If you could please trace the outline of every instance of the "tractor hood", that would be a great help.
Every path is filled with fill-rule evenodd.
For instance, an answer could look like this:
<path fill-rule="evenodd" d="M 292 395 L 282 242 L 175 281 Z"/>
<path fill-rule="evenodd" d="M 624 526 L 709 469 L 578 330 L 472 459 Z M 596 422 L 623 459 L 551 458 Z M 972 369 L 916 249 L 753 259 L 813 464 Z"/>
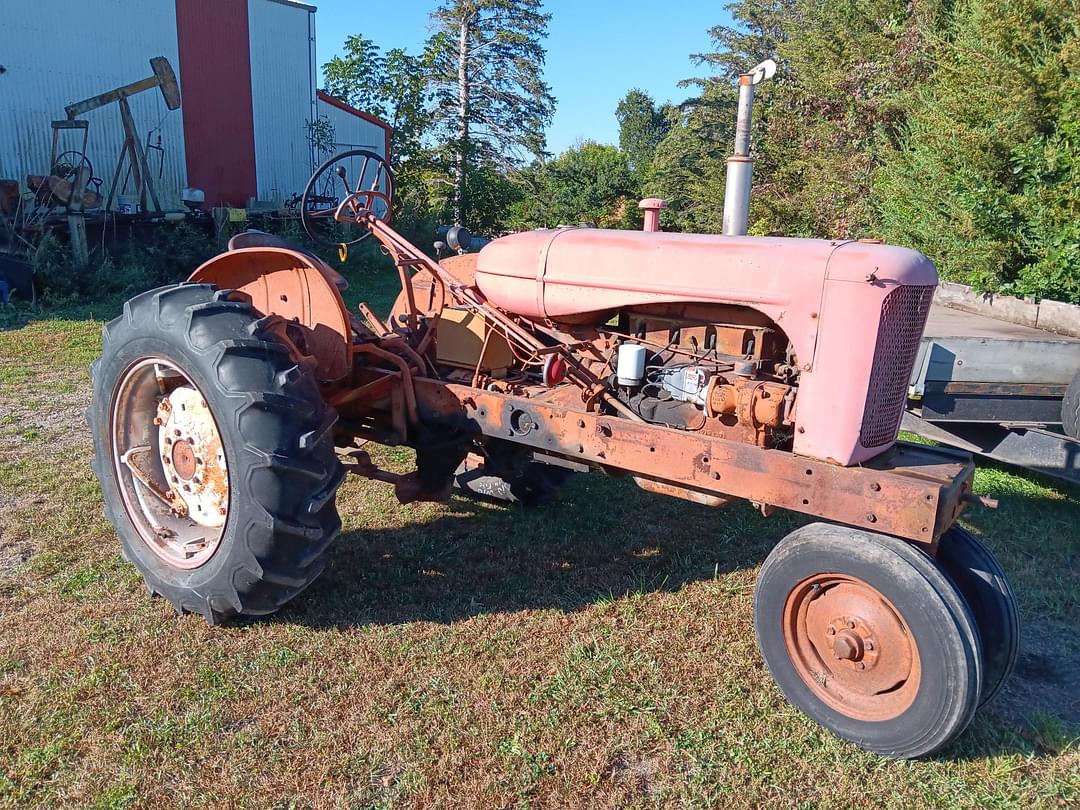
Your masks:
<path fill-rule="evenodd" d="M 791 318 L 795 310 L 818 311 L 826 279 L 867 284 L 869 275 L 887 285 L 936 285 L 938 275 L 927 258 L 912 250 L 874 243 L 767 237 L 743 237 L 575 228 L 518 233 L 492 241 L 478 254 L 476 284 L 492 304 L 525 317 L 580 320 L 585 314 L 660 302 L 710 302 L 745 305 L 763 311 L 779 323 Z"/>

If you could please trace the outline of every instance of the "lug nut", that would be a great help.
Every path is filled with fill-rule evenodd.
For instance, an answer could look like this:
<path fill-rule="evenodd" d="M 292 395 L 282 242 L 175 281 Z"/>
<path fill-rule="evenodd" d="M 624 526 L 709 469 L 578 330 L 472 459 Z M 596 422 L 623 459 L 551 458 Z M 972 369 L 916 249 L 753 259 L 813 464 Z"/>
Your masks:
<path fill-rule="evenodd" d="M 833 636 L 837 633 L 836 628 L 830 625 L 827 629 L 826 631 L 827 635 L 832 636 Z"/>
<path fill-rule="evenodd" d="M 865 664 L 863 661 L 860 661 L 856 662 L 856 668 L 859 670 L 864 670 L 865 668 Z"/>
<path fill-rule="evenodd" d="M 846 622 L 846 627 L 849 629 L 854 629 L 856 624 L 852 621 L 850 620 Z"/>
<path fill-rule="evenodd" d="M 867 640 L 863 643 L 867 651 L 872 651 L 876 648 L 872 640 Z"/>

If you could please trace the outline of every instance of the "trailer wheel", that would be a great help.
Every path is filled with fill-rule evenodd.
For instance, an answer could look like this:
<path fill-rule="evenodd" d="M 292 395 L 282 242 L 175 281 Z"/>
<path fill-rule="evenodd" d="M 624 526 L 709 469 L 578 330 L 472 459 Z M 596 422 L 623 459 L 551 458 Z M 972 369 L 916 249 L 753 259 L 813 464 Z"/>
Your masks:
<path fill-rule="evenodd" d="M 760 649 L 776 682 L 790 702 L 831 731 L 865 749 L 896 758 L 914 758 L 936 751 L 965 729 L 977 709 L 982 681 L 981 649 L 975 622 L 961 592 L 929 556 L 903 541 L 850 528 L 817 523 L 800 528 L 781 541 L 762 566 L 755 593 L 755 628 Z"/>
<path fill-rule="evenodd" d="M 1067 389 L 1062 401 L 1061 409 L 1063 428 L 1066 433 L 1073 438 L 1080 439 L 1080 372 L 1078 372 Z"/>
<path fill-rule="evenodd" d="M 953 526 L 941 539 L 936 560 L 953 580 L 969 605 L 978 627 L 982 649 L 983 679 L 980 706 L 984 705 L 994 697 L 1012 672 L 1018 658 L 1021 636 L 1019 615 L 1015 597 L 1004 571 L 989 549 L 976 537 L 959 526 Z"/>
<path fill-rule="evenodd" d="M 127 302 L 123 315 L 104 327 L 102 357 L 92 366 L 93 398 L 86 417 L 96 445 L 93 465 L 103 491 L 105 511 L 120 537 L 123 555 L 139 569 L 150 593 L 165 596 L 178 612 L 200 613 L 212 624 L 235 616 L 271 614 L 311 584 L 323 570 L 327 549 L 340 530 L 334 495 L 344 474 L 334 452 L 332 430 L 336 418 L 322 400 L 310 365 L 293 363 L 285 347 L 264 329 L 266 323 L 251 306 L 208 284 L 182 284 L 149 291 Z"/>

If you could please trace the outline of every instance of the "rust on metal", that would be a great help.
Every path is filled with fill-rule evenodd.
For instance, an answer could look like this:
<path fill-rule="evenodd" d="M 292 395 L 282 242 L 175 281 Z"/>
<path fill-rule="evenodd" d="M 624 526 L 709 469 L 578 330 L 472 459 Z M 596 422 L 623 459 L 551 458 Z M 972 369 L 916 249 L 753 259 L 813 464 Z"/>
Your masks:
<path fill-rule="evenodd" d="M 110 408 L 111 437 L 110 444 L 123 507 L 146 547 L 164 562 L 178 569 L 190 570 L 205 564 L 219 548 L 228 516 L 229 483 L 223 445 L 208 403 L 190 378 L 171 361 L 151 355 L 132 364 L 119 378 Z"/>
<path fill-rule="evenodd" d="M 173 468 L 181 479 L 185 481 L 191 480 L 195 474 L 195 468 L 196 464 L 194 451 L 190 442 L 185 440 L 174 442 L 171 452 L 171 460 Z"/>
<path fill-rule="evenodd" d="M 918 646 L 906 622 L 887 598 L 862 580 L 845 574 L 823 573 L 810 577 L 797 585 L 786 598 L 782 620 L 785 643 L 793 666 L 806 685 L 827 705 L 846 716 L 865 721 L 887 721 L 902 715 L 914 703 L 921 677 L 921 663 Z"/>
<path fill-rule="evenodd" d="M 288 338 L 303 355 L 316 358 L 318 378 L 324 382 L 335 382 L 345 377 L 353 367 L 353 326 L 335 279 L 341 277 L 318 259 L 293 250 L 269 247 L 251 247 L 227 251 L 203 264 L 188 278 L 190 282 L 214 284 L 224 289 L 236 290 L 248 296 L 253 307 L 262 315 L 279 315 L 290 327 Z"/>
<path fill-rule="evenodd" d="M 492 391 L 478 391 L 472 387 L 420 379 L 416 384 L 422 412 L 473 427 L 484 434 L 513 441 L 595 467 L 626 471 L 677 486 L 717 495 L 741 498 L 903 537 L 931 548 L 960 512 L 963 492 L 969 491 L 974 469 L 971 460 L 930 448 L 902 444 L 862 467 L 847 468 L 739 442 L 553 405 L 535 399 L 525 400 Z M 513 420 L 524 413 L 537 428 L 524 433 L 515 430 Z M 447 413 L 447 398 L 431 393 L 435 386 L 452 395 L 454 413 Z"/>

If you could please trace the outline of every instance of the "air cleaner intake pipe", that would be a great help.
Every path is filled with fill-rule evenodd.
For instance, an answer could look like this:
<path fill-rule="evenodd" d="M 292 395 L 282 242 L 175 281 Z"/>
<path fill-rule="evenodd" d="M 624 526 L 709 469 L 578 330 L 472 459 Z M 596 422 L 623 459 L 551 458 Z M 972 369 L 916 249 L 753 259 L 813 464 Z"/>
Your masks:
<path fill-rule="evenodd" d="M 756 85 L 774 76 L 777 68 L 775 61 L 768 59 L 754 67 L 750 72 L 740 75 L 738 85 L 739 89 L 736 133 L 734 154 L 726 161 L 726 181 L 722 228 L 723 235 L 745 235 L 748 229 L 749 207 L 753 167 L 753 160 L 750 156 L 752 110 Z"/>

